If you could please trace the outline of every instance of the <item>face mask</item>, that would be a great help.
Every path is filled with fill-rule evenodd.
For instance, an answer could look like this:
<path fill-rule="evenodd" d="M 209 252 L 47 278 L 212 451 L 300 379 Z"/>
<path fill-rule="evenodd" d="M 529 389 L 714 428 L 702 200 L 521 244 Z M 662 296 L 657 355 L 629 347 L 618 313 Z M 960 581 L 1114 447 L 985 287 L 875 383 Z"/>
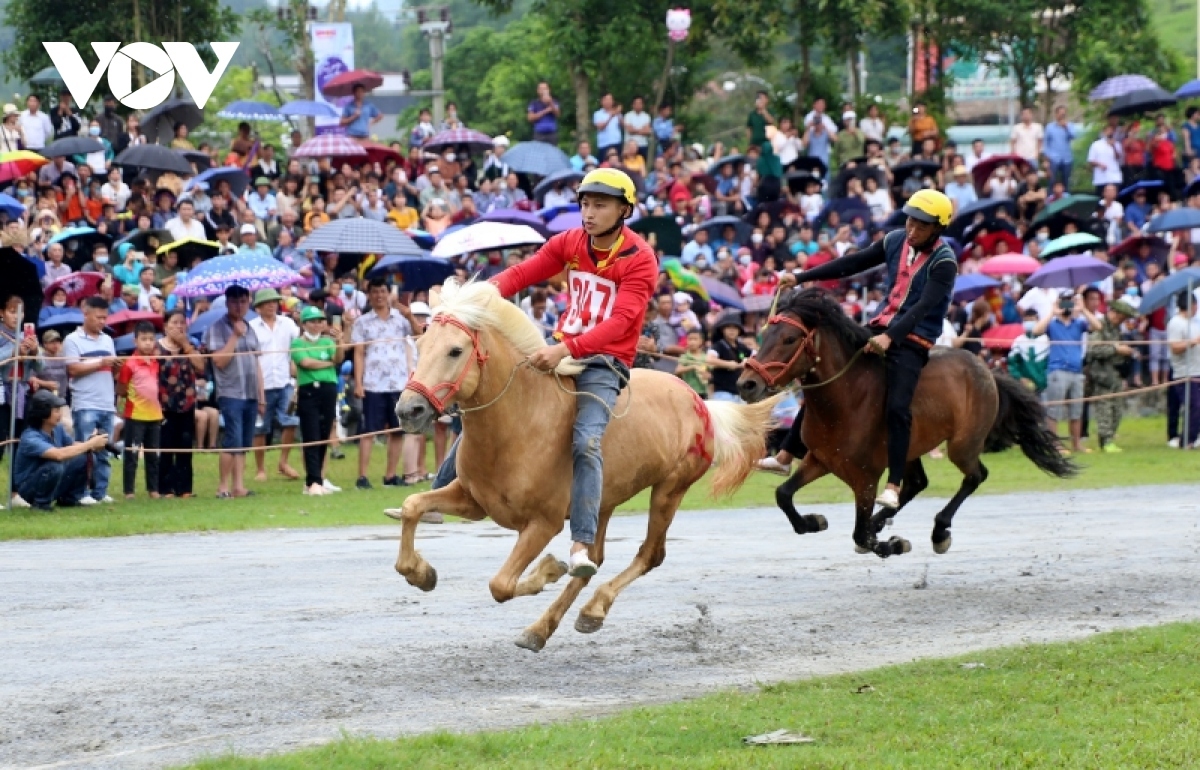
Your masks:
<path fill-rule="evenodd" d="M 752 259 L 750 255 L 746 255 L 739 258 L 739 262 L 744 266 L 748 266 L 752 263 Z"/>
<path fill-rule="evenodd" d="M 761 244 L 763 240 L 763 235 L 756 233 L 751 236 L 752 243 L 756 245 Z"/>
<path fill-rule="evenodd" d="M 1023 327 L 1026 334 L 1032 334 L 1036 324 L 1034 321 L 1026 321 L 1023 323 Z"/>
<path fill-rule="evenodd" d="M 502 180 L 497 183 L 497 187 L 499 191 L 507 191 L 507 182 Z"/>
<path fill-rule="evenodd" d="M 355 290 L 355 285 L 352 283 L 343 283 L 342 288 L 343 292 L 347 295 L 352 295 Z"/>
<path fill-rule="evenodd" d="M 856 303 L 858 299 L 857 295 L 853 294 L 846 294 L 846 303 Z"/>
<path fill-rule="evenodd" d="M 108 255 L 96 255 L 94 258 L 95 263 L 99 265 L 104 265 L 108 264 L 109 260 Z"/>
<path fill-rule="evenodd" d="M 1041 244 L 1046 243 L 1049 239 L 1048 234 L 1044 233 L 1037 233 L 1036 239 L 1040 245 Z"/>
<path fill-rule="evenodd" d="M 66 306 L 66 300 L 54 300 L 53 303 L 54 307 L 61 308 Z"/>
<path fill-rule="evenodd" d="M 90 126 L 89 129 L 89 134 L 93 136 L 99 136 L 101 132 L 100 126 Z"/>
<path fill-rule="evenodd" d="M 432 125 L 431 122 L 427 121 L 421 121 L 420 126 L 424 129 L 432 129 Z"/>
<path fill-rule="evenodd" d="M 1135 287 L 1127 287 L 1125 290 L 1125 294 L 1128 296 L 1138 296 L 1138 289 Z"/>
<path fill-rule="evenodd" d="M 304 337 L 310 341 L 315 342 L 320 338 L 321 334 L 312 334 L 307 331 L 304 332 Z"/>
<path fill-rule="evenodd" d="M 456 159 L 456 153 L 449 153 L 444 156 L 447 162 L 454 162 Z"/>

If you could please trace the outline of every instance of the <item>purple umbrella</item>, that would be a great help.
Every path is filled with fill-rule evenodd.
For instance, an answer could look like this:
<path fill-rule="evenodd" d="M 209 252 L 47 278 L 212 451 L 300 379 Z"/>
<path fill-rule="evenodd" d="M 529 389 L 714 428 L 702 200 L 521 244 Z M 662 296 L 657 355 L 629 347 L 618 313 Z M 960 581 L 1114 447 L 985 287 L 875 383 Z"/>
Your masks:
<path fill-rule="evenodd" d="M 1082 255 L 1073 255 L 1058 258 L 1051 261 L 1030 276 L 1026 282 L 1027 285 L 1045 288 L 1072 288 L 1100 281 L 1115 273 L 1116 267 L 1093 257 Z"/>
<path fill-rule="evenodd" d="M 231 286 L 240 286 L 252 292 L 262 289 L 279 287 L 296 283 L 302 280 L 301 276 L 270 256 L 248 252 L 240 252 L 236 254 L 210 259 L 189 273 L 186 280 L 175 289 L 175 295 L 183 297 L 212 296 L 221 294 Z"/>
<path fill-rule="evenodd" d="M 1093 89 L 1089 94 L 1089 99 L 1093 101 L 1113 99 L 1137 90 L 1153 88 L 1158 88 L 1157 83 L 1147 77 L 1140 75 L 1121 75 L 1107 79 Z"/>
<path fill-rule="evenodd" d="M 547 228 L 553 233 L 558 233 L 577 228 L 582 227 L 582 220 L 580 212 L 567 212 L 557 216 L 548 223 Z"/>
<path fill-rule="evenodd" d="M 487 221 L 508 224 L 526 225 L 537 231 L 542 235 L 548 237 L 550 233 L 543 219 L 535 213 L 509 208 L 495 209 L 486 213 L 480 217 L 480 221 Z"/>
<path fill-rule="evenodd" d="M 739 310 L 745 310 L 745 305 L 742 295 L 733 287 L 724 283 L 712 276 L 701 275 L 700 280 L 712 301 L 723 307 Z"/>
<path fill-rule="evenodd" d="M 972 301 L 981 297 L 991 288 L 1000 286 L 1000 282 L 985 275 L 976 273 L 958 276 L 955 281 L 953 291 L 953 300 L 958 301 Z"/>

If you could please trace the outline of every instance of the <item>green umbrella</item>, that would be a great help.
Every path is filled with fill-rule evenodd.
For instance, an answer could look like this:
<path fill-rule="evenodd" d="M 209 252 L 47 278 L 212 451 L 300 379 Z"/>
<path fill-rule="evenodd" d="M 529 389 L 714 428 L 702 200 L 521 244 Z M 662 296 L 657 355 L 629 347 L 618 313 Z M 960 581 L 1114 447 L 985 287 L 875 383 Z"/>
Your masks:
<path fill-rule="evenodd" d="M 1069 194 L 1046 206 L 1033 220 L 1030 225 L 1030 230 L 1037 230 L 1052 218 L 1058 215 L 1063 214 L 1081 219 L 1089 218 L 1095 211 L 1100 200 L 1098 196 L 1082 194 L 1078 195 Z"/>
<path fill-rule="evenodd" d="M 1078 232 L 1064 235 L 1049 242 L 1040 254 L 1043 259 L 1066 254 L 1080 253 L 1102 243 L 1102 239 L 1087 233 Z"/>
<path fill-rule="evenodd" d="M 29 81 L 31 85 L 40 86 L 63 84 L 64 82 L 61 76 L 56 68 L 52 66 L 43 69 L 31 77 Z"/>

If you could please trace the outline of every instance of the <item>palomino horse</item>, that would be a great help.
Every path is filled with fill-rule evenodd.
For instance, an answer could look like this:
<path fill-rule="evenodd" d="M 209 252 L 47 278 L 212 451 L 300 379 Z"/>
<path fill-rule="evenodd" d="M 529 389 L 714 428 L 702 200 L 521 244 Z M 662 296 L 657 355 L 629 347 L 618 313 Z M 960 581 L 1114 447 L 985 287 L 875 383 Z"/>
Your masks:
<path fill-rule="evenodd" d="M 880 543 L 876 537 L 896 511 L 882 510 L 871 517 L 881 472 L 886 468 L 885 369 L 882 357 L 861 353 L 872 333 L 847 317 L 837 302 L 821 289 L 794 290 L 781 298 L 779 314 L 770 318 L 760 349 L 739 379 L 739 392 L 750 402 L 795 380 L 804 391 L 805 405 L 801 437 L 809 450 L 796 473 L 777 489 L 776 499 L 798 535 L 825 529 L 824 517 L 798 514 L 792 500 L 797 490 L 830 472 L 841 480 L 856 494 L 856 521 L 853 538 L 859 552 L 871 551 L 884 558 L 911 550 L 908 541 L 898 537 Z M 965 476 L 958 492 L 936 516 L 931 540 L 936 554 L 950 550 L 952 518 L 962 503 L 989 475 L 979 456 L 985 451 L 999 451 L 1015 445 L 1041 470 L 1061 478 L 1073 475 L 1075 467 L 1059 453 L 1057 438 L 1046 429 L 1044 410 L 1036 396 L 1009 376 L 990 372 L 977 357 L 959 349 L 935 348 L 923 371 L 912 404 L 913 421 L 907 467 L 900 494 L 901 508 L 929 485 L 920 457 L 947 441 L 948 457 Z"/>
<path fill-rule="evenodd" d="M 428 331 L 420 338 L 418 367 L 395 409 L 405 430 L 421 431 L 452 402 L 460 404 L 464 429 L 457 453 L 458 479 L 442 489 L 409 496 L 401 509 L 386 512 L 404 523 L 396 569 L 411 584 L 427 592 L 436 586 L 437 573 L 414 548 L 415 530 L 423 513 L 436 511 L 478 521 L 486 517 L 519 533 L 513 551 L 488 586 L 497 602 L 537 593 L 566 573 L 565 565 L 548 553 L 525 579 L 520 576 L 562 529 L 567 516 L 573 470 L 572 438 L 576 399 L 571 378 L 537 372 L 526 364 L 527 357 L 545 344 L 541 332 L 520 308 L 504 299 L 490 282 L 447 283 Z M 637 369 L 617 402 L 601 447 L 604 460 L 603 487 L 598 531 L 589 556 L 598 565 L 603 564 L 605 530 L 614 509 L 648 486 L 652 490 L 646 537 L 631 565 L 599 588 L 580 613 L 575 628 L 584 634 L 600 629 L 617 595 L 634 580 L 664 562 L 666 532 L 686 491 L 715 464 L 713 492 L 727 495 L 743 483 L 764 450 L 773 401 L 750 405 L 703 401 L 682 380 L 661 372 Z M 520 647 L 540 651 L 589 579 L 573 577 L 555 603 L 516 641 Z M 579 372 L 579 364 L 568 359 L 557 369 L 561 376 Z"/>

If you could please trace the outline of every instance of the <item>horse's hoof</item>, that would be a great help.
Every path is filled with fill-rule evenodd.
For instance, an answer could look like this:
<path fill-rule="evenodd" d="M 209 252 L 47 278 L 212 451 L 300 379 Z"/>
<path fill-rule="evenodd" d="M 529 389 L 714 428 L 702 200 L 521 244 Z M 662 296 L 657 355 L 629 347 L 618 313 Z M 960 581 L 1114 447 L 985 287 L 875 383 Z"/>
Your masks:
<path fill-rule="evenodd" d="M 867 554 L 872 552 L 870 548 L 866 548 L 856 543 L 855 542 L 854 548 L 856 553 L 861 554 Z"/>
<path fill-rule="evenodd" d="M 806 523 L 810 529 L 810 531 L 817 532 L 828 530 L 828 522 L 825 516 L 817 514 L 810 514 L 804 517 Z"/>
<path fill-rule="evenodd" d="M 515 642 L 516 646 L 536 653 L 541 651 L 544 647 L 547 640 L 540 635 L 527 630 L 522 633 Z"/>
<path fill-rule="evenodd" d="M 547 575 L 547 582 L 551 583 L 556 582 L 569 572 L 569 565 L 564 561 L 556 559 L 554 569 Z"/>
<path fill-rule="evenodd" d="M 403 521 L 403 509 L 387 509 L 384 511 L 384 515 L 392 519 L 399 521 Z"/>
<path fill-rule="evenodd" d="M 949 551 L 952 543 L 952 538 L 948 533 L 946 537 L 942 542 L 933 541 L 932 545 L 935 554 L 942 555 Z"/>
<path fill-rule="evenodd" d="M 436 569 L 430 566 L 426 574 L 426 578 L 422 583 L 418 584 L 414 583 L 415 586 L 424 592 L 430 592 L 436 588 L 438 579 Z"/>
<path fill-rule="evenodd" d="M 590 634 L 600 630 L 604 623 L 604 618 L 593 618 L 580 614 L 575 622 L 575 630 L 580 633 L 586 634 Z"/>
<path fill-rule="evenodd" d="M 888 541 L 888 545 L 891 546 L 891 551 L 893 555 L 900 555 L 909 553 L 911 550 L 911 543 L 906 539 L 898 537 L 893 537 Z"/>

